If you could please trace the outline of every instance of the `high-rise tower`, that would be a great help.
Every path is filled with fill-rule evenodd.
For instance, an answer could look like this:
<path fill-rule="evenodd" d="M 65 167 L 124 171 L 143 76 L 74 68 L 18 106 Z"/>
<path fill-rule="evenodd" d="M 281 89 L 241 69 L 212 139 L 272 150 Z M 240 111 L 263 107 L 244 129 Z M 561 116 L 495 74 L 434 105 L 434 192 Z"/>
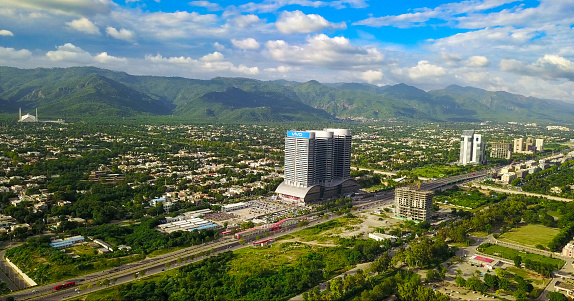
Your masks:
<path fill-rule="evenodd" d="M 285 140 L 284 182 L 275 190 L 281 197 L 305 202 L 336 197 L 358 189 L 358 184 L 350 178 L 351 138 L 350 131 L 345 129 L 327 129 L 320 131 L 288 131 Z"/>
<path fill-rule="evenodd" d="M 480 134 L 476 134 L 473 130 L 464 130 L 461 136 L 461 144 L 460 151 L 459 164 L 463 165 L 472 164 L 485 164 L 485 157 L 486 145 L 484 141 L 482 141 L 482 137 Z"/>

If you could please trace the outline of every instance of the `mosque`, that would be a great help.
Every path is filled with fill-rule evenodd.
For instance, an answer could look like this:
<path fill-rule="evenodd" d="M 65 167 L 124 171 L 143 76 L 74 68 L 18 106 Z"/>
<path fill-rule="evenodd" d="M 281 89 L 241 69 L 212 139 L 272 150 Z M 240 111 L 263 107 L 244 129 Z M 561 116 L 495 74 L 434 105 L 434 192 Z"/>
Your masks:
<path fill-rule="evenodd" d="M 38 115 L 38 111 L 36 108 L 36 114 L 35 116 L 30 114 L 22 115 L 22 112 L 20 107 L 19 112 L 19 117 L 18 122 L 24 122 L 28 123 L 35 122 L 39 122 Z"/>

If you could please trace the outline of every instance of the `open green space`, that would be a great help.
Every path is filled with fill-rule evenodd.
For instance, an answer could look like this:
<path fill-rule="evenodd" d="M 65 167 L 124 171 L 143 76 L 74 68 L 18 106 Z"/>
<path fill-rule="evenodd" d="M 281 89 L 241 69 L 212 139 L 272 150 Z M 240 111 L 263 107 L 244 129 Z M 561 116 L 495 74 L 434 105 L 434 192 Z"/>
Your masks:
<path fill-rule="evenodd" d="M 535 261 L 560 267 L 564 265 L 564 261 L 560 259 L 547 257 L 542 255 L 522 252 L 518 250 L 510 248 L 497 245 L 484 244 L 479 246 L 478 250 L 483 253 L 504 258 L 506 259 L 513 260 L 516 256 L 520 256 L 522 258 L 522 262 L 524 262 L 528 259 L 532 261 Z"/>
<path fill-rule="evenodd" d="M 552 240 L 559 232 L 559 229 L 547 227 L 539 224 L 529 224 L 516 228 L 514 228 L 503 234 L 499 236 L 500 240 L 518 244 L 522 245 L 535 247 L 537 245 L 547 246 Z"/>
<path fill-rule="evenodd" d="M 500 198 L 497 196 L 490 196 L 485 194 L 481 192 L 476 189 L 467 190 L 458 188 L 453 188 L 437 194 L 434 198 L 435 202 L 448 204 L 470 208 L 474 209 L 479 207 L 487 203 L 492 202 L 497 202 Z"/>

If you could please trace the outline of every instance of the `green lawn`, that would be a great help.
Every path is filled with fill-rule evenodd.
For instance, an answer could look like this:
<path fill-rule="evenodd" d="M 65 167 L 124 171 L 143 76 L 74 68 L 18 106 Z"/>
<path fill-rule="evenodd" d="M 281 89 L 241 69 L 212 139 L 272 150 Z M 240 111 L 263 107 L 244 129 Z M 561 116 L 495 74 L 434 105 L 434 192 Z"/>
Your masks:
<path fill-rule="evenodd" d="M 562 267 L 565 261 L 556 258 L 552 258 L 538 254 L 526 253 L 510 248 L 497 245 L 491 245 L 485 248 L 484 245 L 479 246 L 479 251 L 487 254 L 496 256 L 512 260 L 518 255 L 521 256 L 523 262 L 527 259 L 540 262 L 547 263 L 557 266 Z"/>
<path fill-rule="evenodd" d="M 499 237 L 500 240 L 527 246 L 535 246 L 539 244 L 546 247 L 551 240 L 559 233 L 559 230 L 554 228 L 550 228 L 542 225 L 534 224 L 527 225 L 512 229 Z"/>

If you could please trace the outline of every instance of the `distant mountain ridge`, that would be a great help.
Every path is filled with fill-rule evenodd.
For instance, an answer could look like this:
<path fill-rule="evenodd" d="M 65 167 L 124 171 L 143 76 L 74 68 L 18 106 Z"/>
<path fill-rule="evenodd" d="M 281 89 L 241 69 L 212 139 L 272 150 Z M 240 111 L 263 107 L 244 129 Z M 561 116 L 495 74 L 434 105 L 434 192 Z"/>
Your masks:
<path fill-rule="evenodd" d="M 335 83 L 323 84 L 314 80 L 303 83 L 283 80 L 265 81 L 243 78 L 229 78 L 219 77 L 208 80 L 189 79 L 177 77 L 135 76 L 125 73 L 89 67 L 20 69 L 0 66 L 0 113 L 17 113 L 18 108 L 28 111 L 38 108 L 42 116 L 63 117 L 67 116 L 104 118 L 155 115 L 172 115 L 192 121 L 257 122 L 282 121 L 322 121 L 338 118 L 377 120 L 393 119 L 427 121 L 479 121 L 488 120 L 501 122 L 512 121 L 571 121 L 574 111 L 574 104 L 525 96 L 503 92 L 493 92 L 471 87 L 452 85 L 443 89 L 426 92 L 415 87 L 402 84 L 381 87 L 360 83 Z"/>

